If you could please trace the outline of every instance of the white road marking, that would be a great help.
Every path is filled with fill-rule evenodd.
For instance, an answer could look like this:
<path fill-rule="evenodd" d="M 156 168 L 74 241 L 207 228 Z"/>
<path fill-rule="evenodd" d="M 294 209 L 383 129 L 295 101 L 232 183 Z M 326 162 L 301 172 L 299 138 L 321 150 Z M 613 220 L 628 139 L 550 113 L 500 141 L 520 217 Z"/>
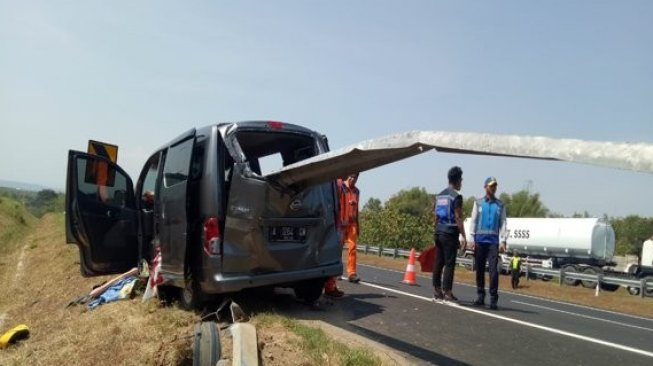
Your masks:
<path fill-rule="evenodd" d="M 554 333 L 589 342 L 598 344 L 617 349 L 642 355 L 653 358 L 653 352 L 651 352 L 623 345 L 577 334 L 548 327 L 533 323 L 523 321 L 499 315 L 489 312 L 467 307 L 460 306 L 456 304 L 445 303 L 442 305 L 454 307 L 458 309 L 497 319 L 503 320 L 517 324 Z M 415 298 L 426 301 L 431 302 L 431 299 L 426 297 L 405 292 L 361 281 L 359 284 L 406 296 Z"/>
<path fill-rule="evenodd" d="M 523 297 L 527 298 L 534 299 L 567 306 L 581 308 L 599 312 L 621 316 L 651 322 L 653 322 L 653 318 L 650 318 L 608 310 L 597 308 L 585 305 L 576 304 L 537 296 L 523 294 L 515 292 L 507 291 L 510 295 Z M 363 266 L 385 271 L 399 273 L 403 273 L 403 272 L 378 266 L 369 265 L 365 264 L 358 264 L 358 266 Z M 455 282 L 456 285 L 471 287 L 475 288 L 476 286 L 472 284 L 463 283 Z M 429 279 L 432 276 L 426 276 L 418 273 L 418 277 Z"/>
<path fill-rule="evenodd" d="M 596 317 L 583 314 L 566 311 L 540 305 L 523 302 L 519 301 L 511 300 L 511 302 L 524 305 L 548 310 L 575 316 L 583 318 L 590 319 L 623 326 L 628 327 L 649 331 L 653 332 L 652 328 L 643 327 L 629 324 L 611 320 Z"/>

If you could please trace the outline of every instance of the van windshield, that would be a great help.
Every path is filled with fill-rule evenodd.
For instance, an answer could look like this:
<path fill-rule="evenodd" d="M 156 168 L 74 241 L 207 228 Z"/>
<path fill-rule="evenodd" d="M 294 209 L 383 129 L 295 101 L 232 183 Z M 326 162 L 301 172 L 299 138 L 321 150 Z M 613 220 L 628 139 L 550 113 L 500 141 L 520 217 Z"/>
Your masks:
<path fill-rule="evenodd" d="M 286 166 L 317 155 L 318 150 L 314 136 L 297 133 L 260 131 L 237 131 L 236 138 L 249 164 L 251 170 L 258 175 L 265 175 L 269 173 L 280 169 Z"/>

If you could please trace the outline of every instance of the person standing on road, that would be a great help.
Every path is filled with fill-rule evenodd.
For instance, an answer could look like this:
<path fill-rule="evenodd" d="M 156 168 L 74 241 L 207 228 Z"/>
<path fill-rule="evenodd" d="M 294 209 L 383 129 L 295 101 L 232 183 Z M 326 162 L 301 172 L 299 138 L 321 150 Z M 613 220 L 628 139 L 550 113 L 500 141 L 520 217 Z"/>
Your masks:
<path fill-rule="evenodd" d="M 510 263 L 511 273 L 511 281 L 512 287 L 513 289 L 517 289 L 519 284 L 519 281 L 521 270 L 522 259 L 520 258 L 517 250 L 515 250 L 514 249 L 512 258 Z"/>
<path fill-rule="evenodd" d="M 434 238 L 436 249 L 436 255 L 433 273 L 433 283 L 434 291 L 433 300 L 437 302 L 446 301 L 458 301 L 452 292 L 457 251 L 459 246 L 462 248 L 466 247 L 466 236 L 463 224 L 464 220 L 462 211 L 463 197 L 459 192 L 462 186 L 462 171 L 460 167 L 454 166 L 448 172 L 448 187 L 436 195 L 434 208 L 435 218 L 435 233 Z M 458 238 L 461 233 L 463 238 Z"/>
<path fill-rule="evenodd" d="M 359 199 L 360 193 L 356 185 L 358 177 L 358 173 L 348 175 L 345 180 L 337 179 L 337 192 L 339 208 L 338 224 L 342 238 L 343 244 L 347 244 L 348 248 L 347 273 L 349 282 L 358 283 L 360 279 L 357 274 L 356 269 L 356 261 L 357 241 L 359 230 L 358 213 L 359 215 Z M 336 287 L 336 277 L 327 279 L 325 286 L 325 294 L 334 297 L 342 297 L 344 293 Z"/>
<path fill-rule="evenodd" d="M 496 197 L 497 181 L 495 177 L 488 177 L 484 182 L 485 196 L 475 201 L 472 212 L 470 230 L 470 234 L 474 241 L 473 245 L 475 254 L 477 297 L 473 305 L 480 306 L 485 306 L 485 275 L 486 261 L 488 262 L 490 282 L 489 289 L 491 299 L 490 308 L 496 311 L 498 300 L 498 253 L 506 250 L 506 216 L 505 205 Z"/>

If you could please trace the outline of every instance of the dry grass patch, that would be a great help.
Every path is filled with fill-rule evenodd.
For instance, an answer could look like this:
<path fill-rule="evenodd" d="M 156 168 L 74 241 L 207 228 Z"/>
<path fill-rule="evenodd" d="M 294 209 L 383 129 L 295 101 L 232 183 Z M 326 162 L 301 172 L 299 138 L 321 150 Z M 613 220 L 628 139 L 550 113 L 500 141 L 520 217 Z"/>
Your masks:
<path fill-rule="evenodd" d="M 580 287 L 559 286 L 555 281 L 546 282 L 539 280 L 526 281 L 523 276 L 520 281 L 520 287 L 517 291 L 511 290 L 510 276 L 501 275 L 499 288 L 501 292 L 513 292 L 563 301 L 598 308 L 646 317 L 653 318 L 653 299 L 629 295 L 624 289 L 620 289 L 615 292 L 603 292 L 597 297 L 593 290 Z M 357 253 L 357 263 L 372 265 L 404 272 L 406 268 L 407 259 L 403 258 L 380 257 L 376 255 Z M 475 284 L 475 273 L 459 266 L 455 272 L 455 281 L 468 284 Z M 432 278 L 431 273 L 417 273 L 420 277 Z M 343 254 L 343 262 L 346 263 L 346 256 Z"/>
<path fill-rule="evenodd" d="M 155 301 L 141 303 L 140 298 L 104 305 L 92 311 L 87 311 L 85 306 L 65 307 L 71 300 L 90 291 L 95 286 L 111 277 L 83 278 L 79 272 L 79 256 L 77 246 L 65 245 L 63 235 L 63 217 L 59 215 L 47 215 L 24 241 L 23 273 L 16 276 L 16 266 L 2 268 L 0 290 L 0 313 L 7 313 L 4 329 L 23 323 L 30 327 L 31 338 L 0 352 L 0 365 L 98 365 L 109 364 L 132 365 L 183 365 L 191 359 L 192 331 L 197 315 L 172 307 L 163 308 Z M 6 262 L 16 264 L 23 249 L 2 256 Z"/>
<path fill-rule="evenodd" d="M 351 348 L 339 342 L 333 340 L 325 334 L 323 330 L 302 324 L 297 321 L 276 314 L 260 314 L 251 319 L 257 328 L 259 343 L 259 349 L 263 365 L 321 365 L 344 366 L 358 366 L 377 365 L 381 364 L 380 359 L 368 351 L 358 348 Z"/>

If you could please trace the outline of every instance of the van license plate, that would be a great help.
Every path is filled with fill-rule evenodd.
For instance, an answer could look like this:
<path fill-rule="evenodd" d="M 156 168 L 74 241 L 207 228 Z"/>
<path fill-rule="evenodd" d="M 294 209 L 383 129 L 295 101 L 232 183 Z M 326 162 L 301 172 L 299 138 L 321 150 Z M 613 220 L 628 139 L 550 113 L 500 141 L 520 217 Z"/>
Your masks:
<path fill-rule="evenodd" d="M 302 242 L 306 241 L 307 231 L 306 227 L 284 226 L 270 226 L 268 232 L 269 240 L 272 242 Z"/>

